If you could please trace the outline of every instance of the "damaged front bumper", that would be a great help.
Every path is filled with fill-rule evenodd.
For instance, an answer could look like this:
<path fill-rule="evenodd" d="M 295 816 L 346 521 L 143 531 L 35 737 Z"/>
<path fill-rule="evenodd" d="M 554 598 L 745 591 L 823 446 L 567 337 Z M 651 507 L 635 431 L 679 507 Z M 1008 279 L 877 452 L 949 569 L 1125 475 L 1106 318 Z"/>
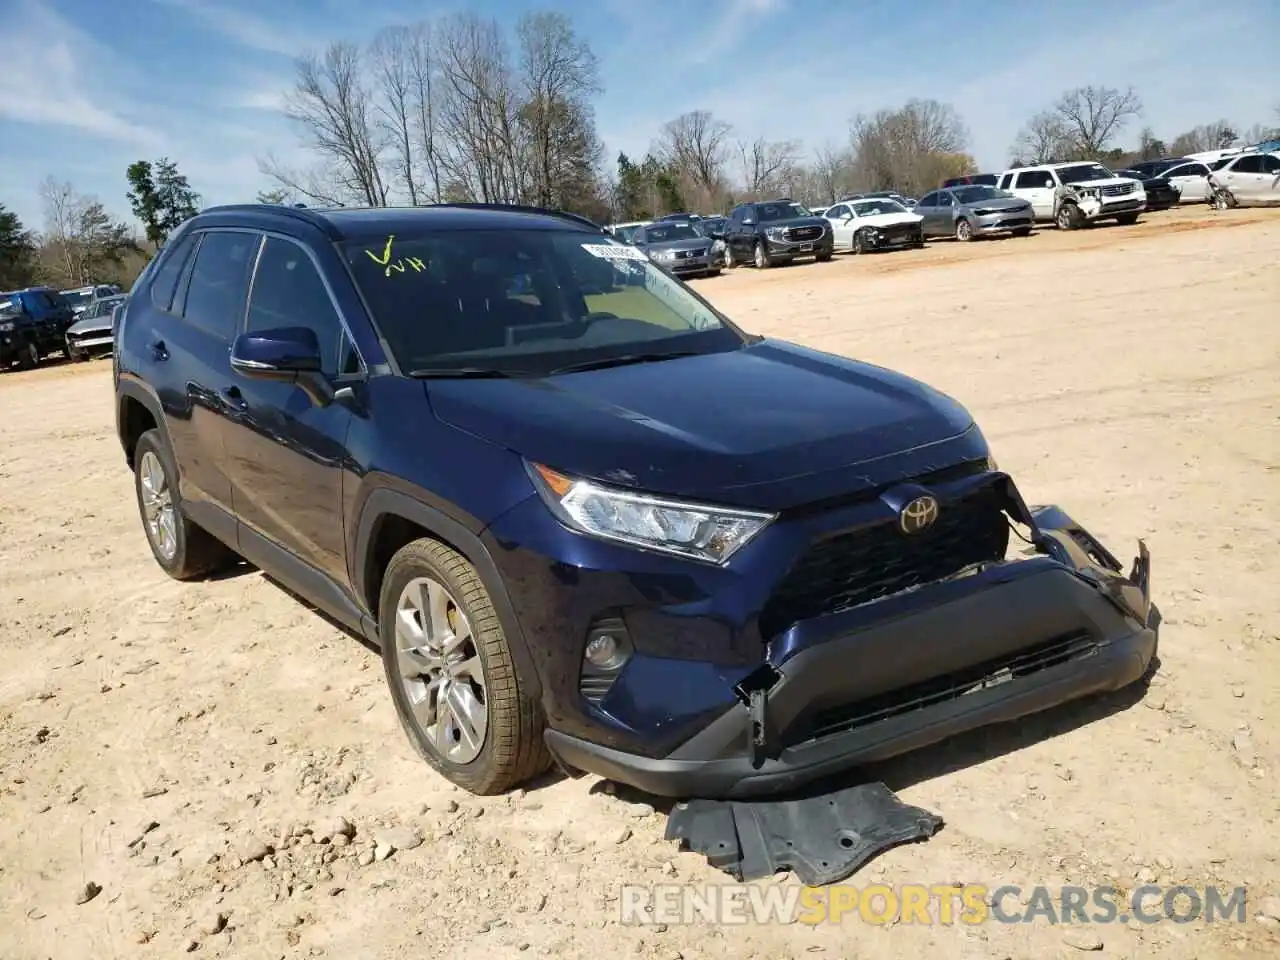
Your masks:
<path fill-rule="evenodd" d="M 1125 687 L 1143 677 L 1156 652 L 1157 634 L 1151 621 L 1150 558 L 1143 542 L 1129 574 L 1101 544 L 1057 507 L 1027 508 L 1014 491 L 1015 516 L 1030 528 L 1037 556 L 976 567 L 957 576 L 824 619 L 824 630 L 839 627 L 837 638 L 805 644 L 802 623 L 771 641 L 765 663 L 736 684 L 737 701 L 662 758 L 640 756 L 550 729 L 545 735 L 550 750 L 564 768 L 591 772 L 662 796 L 740 799 L 786 792 L 814 779 L 914 750 L 986 724 L 1009 721 L 1082 697 Z"/>

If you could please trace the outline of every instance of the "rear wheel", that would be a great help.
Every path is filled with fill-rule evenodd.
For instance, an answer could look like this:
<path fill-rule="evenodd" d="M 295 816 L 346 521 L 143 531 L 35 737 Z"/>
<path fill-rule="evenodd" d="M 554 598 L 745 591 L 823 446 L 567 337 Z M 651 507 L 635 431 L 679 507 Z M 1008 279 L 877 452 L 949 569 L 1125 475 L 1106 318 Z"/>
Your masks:
<path fill-rule="evenodd" d="M 822 252 L 817 254 L 815 258 L 817 262 L 829 262 L 832 258 L 832 252 Z"/>
<path fill-rule="evenodd" d="M 739 265 L 734 255 L 732 246 L 726 243 L 724 251 L 724 265 L 725 269 L 732 269 Z"/>
<path fill-rule="evenodd" d="M 967 242 L 973 240 L 973 235 L 972 226 L 967 219 L 962 218 L 956 223 L 955 230 L 955 236 L 958 241 Z"/>
<path fill-rule="evenodd" d="M 503 792 L 546 770 L 551 762 L 542 737 L 544 725 L 539 705 L 524 692 L 504 633 L 488 593 L 473 565 L 450 547 L 427 538 L 411 542 L 396 553 L 387 566 L 379 604 L 379 627 L 384 669 L 398 717 L 417 752 L 446 779 L 468 791 L 483 795 Z"/>
<path fill-rule="evenodd" d="M 27 370 L 33 369 L 39 364 L 40 356 L 38 347 L 34 342 L 28 341 L 20 350 L 18 356 L 18 364 L 20 369 Z"/>
<path fill-rule="evenodd" d="M 166 442 L 158 430 L 152 428 L 141 435 L 135 448 L 135 486 L 140 514 L 150 548 L 158 564 L 174 579 L 187 580 L 210 574 L 234 565 L 238 558 L 228 547 L 184 516 L 177 481 L 178 473 Z"/>

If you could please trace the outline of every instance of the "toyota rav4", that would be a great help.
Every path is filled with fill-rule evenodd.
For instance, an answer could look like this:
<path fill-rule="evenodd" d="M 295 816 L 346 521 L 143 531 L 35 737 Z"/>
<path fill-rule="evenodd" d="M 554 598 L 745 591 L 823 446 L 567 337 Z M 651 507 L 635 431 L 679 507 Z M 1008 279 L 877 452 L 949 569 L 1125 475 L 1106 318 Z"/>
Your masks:
<path fill-rule="evenodd" d="M 446 778 L 475 793 L 501 792 L 557 763 L 665 796 L 739 797 L 783 791 L 810 779 L 1140 679 L 1155 651 L 1145 546 L 1127 574 L 1098 540 L 1056 507 L 1029 507 L 962 405 L 925 385 L 876 366 L 748 333 L 637 249 L 570 214 L 480 205 L 328 211 L 252 205 L 208 209 L 183 225 L 136 283 L 117 323 L 114 359 L 117 426 L 151 552 L 168 575 L 187 580 L 246 560 L 381 648 L 391 699 L 412 744 Z M 1034 545 L 1033 557 L 1008 554 L 1011 529 Z"/>

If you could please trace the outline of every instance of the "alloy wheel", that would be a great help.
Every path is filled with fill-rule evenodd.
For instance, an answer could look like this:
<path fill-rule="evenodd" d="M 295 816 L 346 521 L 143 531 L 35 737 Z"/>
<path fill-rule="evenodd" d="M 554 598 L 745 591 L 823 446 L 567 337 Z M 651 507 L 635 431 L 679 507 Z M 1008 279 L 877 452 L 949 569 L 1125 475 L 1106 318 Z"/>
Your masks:
<path fill-rule="evenodd" d="M 966 219 L 962 219 L 957 223 L 956 230 L 956 237 L 961 241 L 969 241 L 972 237 L 972 229 L 970 224 Z"/>
<path fill-rule="evenodd" d="M 462 766 L 473 761 L 483 749 L 489 716 L 485 674 L 472 628 L 461 606 L 442 584 L 426 576 L 409 581 L 401 592 L 396 611 L 395 636 L 400 678 L 413 716 L 437 754 L 443 759 Z"/>
<path fill-rule="evenodd" d="M 156 551 L 166 561 L 172 560 L 177 550 L 176 517 L 171 490 L 161 461 L 155 453 L 147 451 L 140 460 L 139 467 L 142 508 L 148 537 Z"/>

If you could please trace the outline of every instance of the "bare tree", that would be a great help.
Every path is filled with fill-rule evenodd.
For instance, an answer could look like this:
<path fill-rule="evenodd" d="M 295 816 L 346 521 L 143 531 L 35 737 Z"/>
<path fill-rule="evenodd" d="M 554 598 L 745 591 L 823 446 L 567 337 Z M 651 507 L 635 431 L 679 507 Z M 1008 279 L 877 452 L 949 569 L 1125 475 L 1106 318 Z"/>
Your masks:
<path fill-rule="evenodd" d="M 440 129 L 450 147 L 443 160 L 447 180 L 452 181 L 455 192 L 463 184 L 469 194 L 485 202 L 519 202 L 524 192 L 519 157 L 517 103 L 506 44 L 496 20 L 485 20 L 471 13 L 461 13 L 444 20 L 439 35 L 440 74 L 443 89 L 439 115 Z"/>
<path fill-rule="evenodd" d="M 1031 118 L 1019 134 L 1012 148 L 1012 152 L 1021 164 L 1041 164 L 1063 159 L 1071 149 L 1069 138 L 1067 131 L 1060 117 L 1052 111 L 1042 111 Z"/>
<path fill-rule="evenodd" d="M 438 77 L 432 31 L 429 23 L 423 22 L 409 28 L 410 43 L 408 49 L 408 61 L 417 148 L 430 180 L 430 194 L 433 202 L 439 203 L 442 199 L 441 145 L 438 137 L 437 102 L 439 94 Z"/>
<path fill-rule="evenodd" d="M 50 174 L 41 184 L 39 190 L 44 210 L 45 230 L 45 243 L 55 249 L 68 277 L 79 284 L 82 271 L 75 241 L 76 226 L 84 205 L 70 182 L 58 180 Z"/>
<path fill-rule="evenodd" d="M 683 114 L 663 126 L 657 145 L 657 152 L 661 158 L 690 179 L 692 185 L 708 193 L 714 193 L 721 184 L 728 139 L 732 132 L 730 125 L 718 120 L 708 111 L 697 110 Z"/>
<path fill-rule="evenodd" d="M 290 173 L 271 160 L 261 164 L 262 169 L 286 188 L 325 202 L 333 202 L 335 192 L 369 206 L 384 206 L 388 198 L 388 189 L 380 164 L 386 138 L 376 123 L 369 93 L 362 73 L 363 65 L 359 48 L 350 43 L 338 42 L 330 45 L 321 56 L 307 55 L 298 61 L 296 85 L 286 100 L 286 115 L 299 126 L 308 145 L 319 155 L 325 171 L 323 179 L 332 182 L 324 186 Z"/>
<path fill-rule="evenodd" d="M 1066 91 L 1054 104 L 1051 112 L 1062 125 L 1066 139 L 1074 156 L 1062 159 L 1096 159 L 1106 151 L 1113 140 L 1130 121 L 1142 113 L 1142 102 L 1132 87 L 1123 91 L 1107 87 L 1086 86 Z"/>
<path fill-rule="evenodd" d="M 385 29 L 375 36 L 369 51 L 373 75 L 378 97 L 376 122 L 391 148 L 394 156 L 393 167 L 411 205 L 418 205 L 418 185 L 415 162 L 417 154 L 413 126 L 416 117 L 412 63 L 413 36 L 407 27 L 393 26 Z"/>
<path fill-rule="evenodd" d="M 853 178 L 859 186 L 871 189 L 895 188 L 915 193 L 934 188 L 940 179 L 964 171 L 973 162 L 964 151 L 968 137 L 966 126 L 952 106 L 931 100 L 911 100 L 898 110 L 882 110 L 873 115 L 855 117 L 851 129 L 851 145 L 853 156 Z"/>
<path fill-rule="evenodd" d="M 1199 125 L 1179 135 L 1172 144 L 1172 152 L 1176 155 L 1201 152 L 1228 147 L 1238 139 L 1236 126 L 1223 118 L 1213 122 Z"/>
<path fill-rule="evenodd" d="M 562 188 L 586 175 L 592 178 L 602 150 L 595 137 L 589 102 L 591 96 L 599 92 L 598 61 L 588 45 L 576 35 L 569 19 L 561 13 L 541 12 L 524 15 L 517 26 L 522 91 L 520 121 L 527 140 L 532 201 L 543 206 L 565 205 Z"/>
<path fill-rule="evenodd" d="M 816 150 L 814 160 L 809 169 L 813 192 L 824 202 L 833 203 L 844 193 L 851 189 L 853 158 L 848 149 L 841 149 L 830 143 L 826 143 Z"/>
<path fill-rule="evenodd" d="M 748 193 L 755 198 L 782 192 L 783 184 L 789 184 L 796 176 L 800 145 L 797 141 L 769 141 L 762 137 L 758 137 L 752 141 L 738 141 L 738 147 L 742 162 L 744 186 Z"/>

